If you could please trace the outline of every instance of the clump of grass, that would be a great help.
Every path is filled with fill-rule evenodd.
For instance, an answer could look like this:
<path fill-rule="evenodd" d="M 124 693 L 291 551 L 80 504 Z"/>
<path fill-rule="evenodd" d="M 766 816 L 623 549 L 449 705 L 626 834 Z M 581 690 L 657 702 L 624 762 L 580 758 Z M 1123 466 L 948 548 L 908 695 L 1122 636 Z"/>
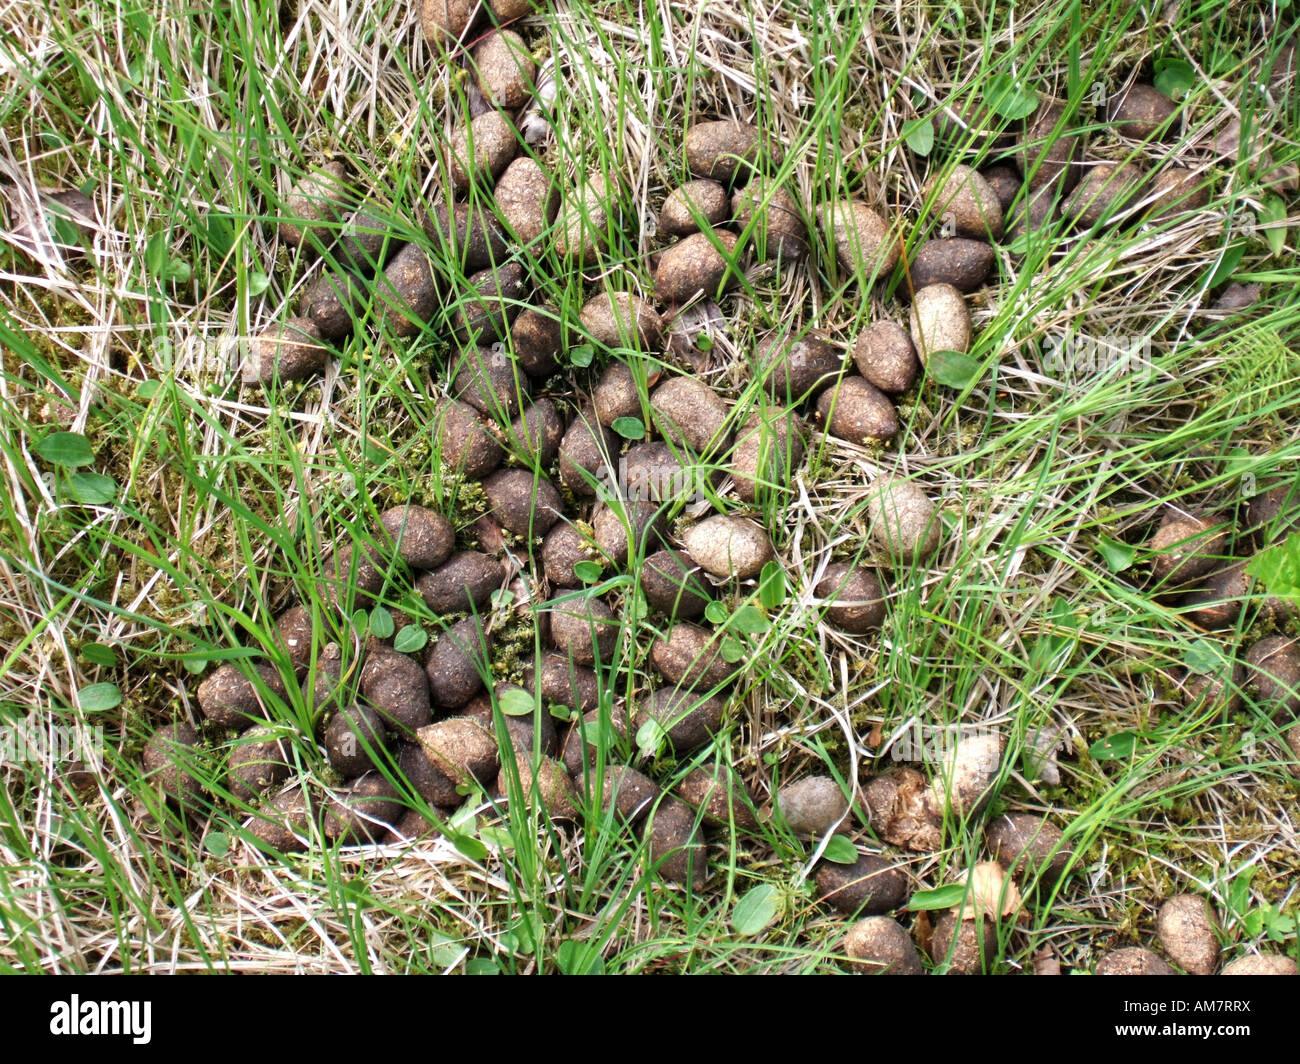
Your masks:
<path fill-rule="evenodd" d="M 432 186 L 443 129 L 464 117 L 464 90 L 446 70 L 433 75 L 402 4 L 365 3 L 344 26 L 223 9 L 179 16 L 162 3 L 142 21 L 91 1 L 70 17 L 17 23 L 1 47 L 14 77 L 0 96 L 5 188 L 83 187 L 102 210 L 90 258 L 39 264 L 6 243 L 0 292 L 0 452 L 7 491 L 0 493 L 0 715 L 105 730 L 104 762 L 89 793 L 76 791 L 62 765 L 2 766 L 4 967 L 23 970 L 544 971 L 602 963 L 607 971 L 837 971 L 843 927 L 809 897 L 814 849 L 771 825 L 712 837 L 710 890 L 696 895 L 661 880 L 640 837 L 602 812 L 565 831 L 528 812 L 515 776 L 504 809 L 475 794 L 440 839 L 410 851 L 327 849 L 279 863 L 242 848 L 239 810 L 215 801 L 183 822 L 141 780 L 139 750 L 155 725 L 193 717 L 197 675 L 231 653 L 268 653 L 272 615 L 295 597 L 314 603 L 322 560 L 341 538 L 368 539 L 379 511 L 410 497 L 451 512 L 463 533 L 481 510 L 472 487 L 442 475 L 428 399 L 444 385 L 452 307 L 414 341 L 377 333 L 365 314 L 324 380 L 268 393 L 240 391 L 237 337 L 287 314 L 319 268 L 275 245 L 274 222 L 287 181 L 326 154 L 342 157 L 361 186 L 407 221 Z M 523 23 L 529 45 L 551 53 L 562 88 L 552 137 L 535 152 L 567 189 L 591 171 L 617 176 L 625 190 L 607 234 L 621 285 L 648 292 L 646 214 L 685 176 L 680 133 L 695 118 L 742 116 L 776 132 L 788 148 L 777 177 L 808 211 L 850 194 L 916 220 L 909 247 L 929 235 L 920 191 L 929 170 L 950 158 L 993 163 L 1005 149 L 968 131 L 920 156 L 906 147 L 914 124 L 982 102 L 994 76 L 1011 74 L 1072 104 L 1066 127 L 1088 131 L 1091 158 L 1149 160 L 1107 132 L 1088 92 L 1155 75 L 1153 60 L 1186 62 L 1196 74 L 1178 137 L 1158 151 L 1213 178 L 1206 209 L 1154 227 L 1047 233 L 1000 253 L 996 285 L 974 300 L 979 372 L 958 390 L 927 381 L 899 407 L 906 429 L 884 449 L 818 442 L 774 531 L 790 588 L 758 631 L 732 632 L 753 666 L 730 698 L 727 728 L 691 761 L 735 766 L 763 809 L 785 779 L 831 773 L 849 793 L 891 763 L 878 741 L 913 723 L 996 727 L 1011 745 L 997 806 L 1051 814 L 1077 853 L 1073 877 L 1036 906 L 1026 932 L 1009 940 L 1004 968 L 1017 971 L 1043 945 L 1085 970 L 1099 941 L 1138 941 L 1167 893 L 1196 889 L 1233 914 L 1227 933 L 1251 941 L 1251 908 L 1295 909 L 1281 808 L 1296 787 L 1275 729 L 1252 704 L 1236 714 L 1182 708 L 1167 680 L 1202 634 L 1145 590 L 1142 546 L 1163 505 L 1230 508 L 1244 478 L 1295 465 L 1296 271 L 1256 223 L 1272 203 L 1244 159 L 1208 158 L 1203 146 L 1230 116 L 1295 124 L 1295 94 L 1271 101 L 1242 87 L 1286 42 L 1253 11 L 1180 12 L 1170 27 L 1132 4 L 1021 7 L 1015 21 L 997 5 L 833 5 L 811 14 L 729 1 L 695 9 L 581 1 Z M 899 309 L 888 283 L 867 294 L 833 269 L 814 228 L 814 252 L 800 268 L 752 269 L 719 306 L 731 326 L 709 372 L 739 424 L 760 404 L 751 350 L 763 331 L 820 329 L 842 340 Z M 806 582 L 829 555 L 880 564 L 867 542 L 866 486 L 901 461 L 942 505 L 947 543 L 933 565 L 890 577 L 888 622 L 878 637 L 847 637 L 806 606 Z M 54 427 L 83 433 L 116 489 L 112 504 L 74 505 L 32 447 Z M 1049 341 L 1064 336 L 1150 338 L 1151 371 L 1128 375 L 1051 361 Z M 542 249 L 535 302 L 555 305 L 575 348 L 577 310 L 607 283 Z M 981 819 L 952 825 L 944 852 L 906 859 L 919 884 L 936 885 L 981 857 Z M 629 610 L 619 668 L 601 674 L 605 707 L 646 683 L 643 653 L 653 622 Z M 313 710 L 295 694 L 272 715 L 291 737 L 297 776 L 317 771 Z M 1057 786 L 1041 782 L 1023 760 L 1029 735 L 1055 725 L 1070 738 Z M 761 935 L 739 934 L 731 922 L 738 898 L 769 884 L 780 902 Z M 1266 302 L 1239 319 L 1211 312 L 1218 284 L 1229 278 L 1265 285 Z M 224 791 L 224 735 L 208 730 L 195 769 L 215 795 Z M 78 693 L 98 682 L 119 688 L 121 707 L 87 713 Z M 510 638 L 519 663 L 540 650 L 522 622 Z M 1247 618 L 1220 641 L 1239 649 L 1256 633 Z M 1133 550 L 1129 566 L 1107 565 L 1103 542 Z M 1294 248 L 1294 205 L 1283 199 L 1283 245 Z M 741 591 L 723 602 L 728 619 L 755 602 Z M 1116 736 L 1133 745 L 1127 757 L 1098 758 Z M 566 365 L 548 388 L 587 382 Z M 669 782 L 690 765 L 660 761 Z M 689 521 L 719 499 L 674 514 Z M 113 646 L 113 664 L 86 647 Z"/>

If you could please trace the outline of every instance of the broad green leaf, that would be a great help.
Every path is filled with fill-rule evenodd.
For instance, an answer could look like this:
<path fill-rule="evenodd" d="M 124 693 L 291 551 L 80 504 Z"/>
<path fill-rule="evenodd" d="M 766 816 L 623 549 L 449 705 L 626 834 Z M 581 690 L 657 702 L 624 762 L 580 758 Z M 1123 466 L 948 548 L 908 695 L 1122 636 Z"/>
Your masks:
<path fill-rule="evenodd" d="M 648 615 L 649 607 L 643 592 L 638 588 L 634 593 L 629 595 L 625 598 L 623 610 L 624 620 L 630 625 L 635 625 Z"/>
<path fill-rule="evenodd" d="M 780 894 L 776 887 L 768 882 L 754 887 L 738 900 L 732 915 L 731 924 L 737 934 L 747 937 L 756 936 L 776 920 L 780 905 Z"/>
<path fill-rule="evenodd" d="M 508 928 L 503 937 L 508 946 L 515 952 L 525 953 L 533 953 L 544 936 L 539 916 L 531 913 L 518 919 Z"/>
<path fill-rule="evenodd" d="M 480 976 L 501 974 L 500 964 L 492 957 L 472 957 L 465 960 L 465 974 Z"/>
<path fill-rule="evenodd" d="M 1037 93 L 1030 88 L 1020 83 L 1010 75 L 1000 74 L 989 78 L 984 93 L 984 101 L 994 113 L 1004 118 L 1015 121 L 1029 117 L 1037 108 L 1039 102 Z"/>
<path fill-rule="evenodd" d="M 427 632 L 419 625 L 412 624 L 403 627 L 394 637 L 394 649 L 402 653 L 413 653 L 418 651 L 426 645 L 428 640 Z"/>
<path fill-rule="evenodd" d="M 378 639 L 388 639 L 394 635 L 395 623 L 390 611 L 382 606 L 376 606 L 371 611 L 369 617 L 369 631 Z"/>
<path fill-rule="evenodd" d="M 1219 262 L 1209 272 L 1206 287 L 1213 289 L 1228 280 L 1238 267 L 1246 251 L 1246 241 L 1238 241 L 1227 248 Z"/>
<path fill-rule="evenodd" d="M 1251 883 L 1255 873 L 1255 868 L 1246 868 L 1233 877 L 1228 894 L 1228 902 L 1230 910 L 1238 914 L 1244 913 L 1248 908 L 1251 897 L 1250 893 Z"/>
<path fill-rule="evenodd" d="M 264 273 L 258 272 L 249 273 L 247 284 L 248 293 L 250 297 L 256 297 L 262 295 L 269 289 L 271 282 L 271 278 Z"/>
<path fill-rule="evenodd" d="M 1064 597 L 1055 597 L 1048 610 L 1048 615 L 1053 624 L 1059 627 L 1076 630 L 1080 629 L 1080 618 L 1069 600 Z M 1069 636 L 1062 636 L 1065 642 L 1069 641 Z"/>
<path fill-rule="evenodd" d="M 787 595 L 787 585 L 784 571 L 779 562 L 771 561 L 764 565 L 759 578 L 759 597 L 762 604 L 767 610 L 775 610 L 783 604 Z"/>
<path fill-rule="evenodd" d="M 1300 533 L 1292 533 L 1283 542 L 1258 552 L 1246 566 L 1246 573 L 1260 581 L 1270 595 L 1288 599 L 1300 599 Z"/>
<path fill-rule="evenodd" d="M 1269 907 L 1265 916 L 1265 924 L 1269 941 L 1279 943 L 1295 938 L 1300 932 L 1300 914 L 1295 911 L 1283 913 L 1274 907 Z"/>
<path fill-rule="evenodd" d="M 79 653 L 81 658 L 90 664 L 108 668 L 114 667 L 117 663 L 117 654 L 113 648 L 99 643 L 90 643 L 82 646 Z"/>
<path fill-rule="evenodd" d="M 144 256 L 144 265 L 149 275 L 158 279 L 162 279 L 169 260 L 167 236 L 161 231 L 152 235 L 146 245 Z"/>
<path fill-rule="evenodd" d="M 594 347 L 589 344 L 585 344 L 572 349 L 570 353 L 570 361 L 575 367 L 584 368 L 590 366 L 593 360 L 594 354 Z"/>
<path fill-rule="evenodd" d="M 1031 231 L 1025 231 L 1015 236 L 1007 245 L 1008 250 L 1014 255 L 1021 257 L 1027 256 L 1035 242 L 1041 238 Z"/>
<path fill-rule="evenodd" d="M 1155 66 L 1156 72 L 1153 84 L 1158 91 L 1176 102 L 1182 99 L 1196 84 L 1196 73 L 1194 68 L 1185 61 L 1176 59 L 1156 60 Z"/>
<path fill-rule="evenodd" d="M 614 432 L 625 439 L 632 440 L 642 440 L 645 436 L 645 426 L 640 418 L 632 417 L 620 417 L 614 419 L 610 426 Z"/>
<path fill-rule="evenodd" d="M 605 975 L 605 962 L 598 949 L 592 943 L 573 940 L 565 940 L 557 948 L 555 960 L 557 969 L 564 975 Z"/>
<path fill-rule="evenodd" d="M 190 280 L 193 270 L 188 263 L 171 257 L 166 233 L 161 231 L 152 236 L 147 243 L 144 256 L 144 262 L 147 273 L 157 280 L 184 283 Z"/>
<path fill-rule="evenodd" d="M 213 857 L 223 857 L 230 851 L 231 839 L 226 833 L 218 831 L 212 831 L 205 837 L 205 848 Z"/>
<path fill-rule="evenodd" d="M 1220 673 L 1226 661 L 1223 650 L 1213 641 L 1206 639 L 1197 639 L 1188 646 L 1184 656 L 1184 664 L 1190 672 L 1207 675 L 1216 675 Z"/>
<path fill-rule="evenodd" d="M 967 884 L 948 884 L 937 888 L 913 893 L 907 907 L 914 911 L 930 911 L 951 908 L 962 903 L 967 894 Z"/>
<path fill-rule="evenodd" d="M 235 240 L 235 228 L 230 216 L 214 212 L 208 215 L 206 241 L 218 260 L 217 264 L 228 257 L 233 249 Z"/>
<path fill-rule="evenodd" d="M 982 374 L 982 364 L 971 356 L 955 351 L 942 350 L 931 352 L 926 363 L 926 372 L 928 376 L 943 385 L 955 389 L 963 389 L 978 380 Z"/>
<path fill-rule="evenodd" d="M 596 583 L 603 577 L 603 567 L 598 561 L 587 560 L 579 562 L 574 565 L 574 575 L 584 583 Z"/>
<path fill-rule="evenodd" d="M 1224 475 L 1236 477 L 1251 471 L 1255 463 L 1255 459 L 1251 452 L 1242 447 L 1236 447 L 1229 450 L 1224 457 Z"/>
<path fill-rule="evenodd" d="M 742 605 L 732 616 L 729 626 L 732 630 L 747 635 L 755 635 L 765 633 L 770 627 L 770 623 L 767 617 L 756 607 L 752 605 Z"/>
<path fill-rule="evenodd" d="M 56 431 L 45 436 L 35 445 L 34 450 L 39 457 L 52 464 L 68 467 L 90 465 L 94 459 L 92 448 L 87 438 L 81 434 L 63 431 Z"/>
<path fill-rule="evenodd" d="M 724 602 L 715 599 L 709 602 L 705 609 L 704 614 L 706 619 L 715 624 L 724 624 L 728 616 L 728 611 Z"/>
<path fill-rule="evenodd" d="M 46 217 L 51 229 L 51 236 L 59 244 L 75 247 L 82 243 L 82 232 L 74 220 L 61 210 L 47 210 Z"/>
<path fill-rule="evenodd" d="M 923 157 L 928 156 L 933 147 L 935 139 L 935 132 L 932 120 L 928 119 L 915 119 L 905 124 L 902 131 L 903 140 L 914 153 Z"/>
<path fill-rule="evenodd" d="M 501 825 L 485 824 L 479 830 L 479 837 L 486 843 L 494 845 L 503 851 L 511 851 L 514 847 L 515 841 L 508 828 Z"/>
<path fill-rule="evenodd" d="M 1097 761 L 1125 760 L 1132 756 L 1136 748 L 1138 737 L 1136 733 L 1129 731 L 1124 731 L 1102 738 L 1091 745 L 1090 750 L 1091 756 Z"/>
<path fill-rule="evenodd" d="M 738 663 L 746 658 L 748 653 L 744 645 L 738 639 L 728 636 L 721 641 L 718 652 L 725 662 L 732 664 Z"/>
<path fill-rule="evenodd" d="M 857 861 L 859 855 L 856 847 L 848 837 L 841 835 L 834 835 L 828 842 L 822 854 L 824 859 L 836 864 L 851 865 Z"/>
<path fill-rule="evenodd" d="M 1264 235 L 1273 256 L 1281 256 L 1284 250 L 1287 233 L 1286 226 L 1279 224 L 1287 219 L 1287 209 L 1285 201 L 1277 194 L 1270 194 L 1264 197 L 1260 217 L 1260 222 L 1268 227 L 1264 229 Z"/>
<path fill-rule="evenodd" d="M 157 379 L 149 379 L 141 382 L 136 388 L 135 393 L 139 399 L 146 401 L 152 400 L 159 392 L 162 388 L 163 382 Z"/>
<path fill-rule="evenodd" d="M 657 756 L 666 739 L 666 732 L 661 723 L 656 719 L 650 718 L 639 727 L 636 736 L 636 746 L 642 756 L 652 758 Z"/>
<path fill-rule="evenodd" d="M 107 505 L 115 500 L 118 490 L 117 482 L 111 477 L 95 473 L 79 472 L 70 475 L 64 483 L 68 493 L 74 501 L 84 505 Z"/>
<path fill-rule="evenodd" d="M 477 815 L 475 811 L 476 802 L 466 802 L 456 809 L 446 823 L 448 829 L 451 833 L 474 836 L 477 832 Z"/>
<path fill-rule="evenodd" d="M 508 716 L 521 717 L 533 715 L 536 705 L 534 696 L 523 690 L 511 688 L 503 691 L 498 700 L 502 713 Z"/>
<path fill-rule="evenodd" d="M 1133 566 L 1136 555 L 1136 547 L 1102 536 L 1098 540 L 1097 548 L 1104 560 L 1109 570 L 1114 573 L 1122 573 Z"/>
<path fill-rule="evenodd" d="M 462 942 L 434 929 L 430 934 L 430 955 L 436 964 L 445 969 L 457 964 L 465 954 L 466 947 Z"/>
<path fill-rule="evenodd" d="M 118 686 L 110 682 L 101 682 L 79 689 L 77 697 L 78 705 L 83 712 L 90 713 L 106 712 L 119 706 L 122 701 L 122 696 Z"/>

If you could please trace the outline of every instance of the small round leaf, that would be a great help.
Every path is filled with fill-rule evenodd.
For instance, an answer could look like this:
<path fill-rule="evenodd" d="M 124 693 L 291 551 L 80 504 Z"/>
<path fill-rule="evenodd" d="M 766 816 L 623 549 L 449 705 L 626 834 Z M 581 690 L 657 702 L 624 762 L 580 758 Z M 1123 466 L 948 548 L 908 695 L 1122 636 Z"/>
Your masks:
<path fill-rule="evenodd" d="M 395 623 L 390 611 L 381 606 L 377 606 L 370 612 L 369 621 L 369 628 L 372 635 L 381 640 L 392 637 L 395 630 Z"/>
<path fill-rule="evenodd" d="M 522 689 L 508 689 L 501 694 L 498 700 L 502 713 L 508 716 L 517 717 L 532 716 L 535 709 L 535 697 Z"/>
<path fill-rule="evenodd" d="M 418 625 L 411 624 L 403 627 L 394 637 L 394 649 L 403 653 L 413 653 L 419 651 L 427 644 L 428 636 L 424 629 Z"/>
<path fill-rule="evenodd" d="M 645 427 L 640 418 L 632 417 L 620 417 L 613 420 L 611 427 L 613 431 L 623 438 L 630 440 L 642 440 L 645 436 Z"/>
<path fill-rule="evenodd" d="M 850 839 L 842 835 L 834 835 L 828 842 L 822 854 L 824 859 L 836 864 L 851 865 L 858 860 L 858 851 Z"/>

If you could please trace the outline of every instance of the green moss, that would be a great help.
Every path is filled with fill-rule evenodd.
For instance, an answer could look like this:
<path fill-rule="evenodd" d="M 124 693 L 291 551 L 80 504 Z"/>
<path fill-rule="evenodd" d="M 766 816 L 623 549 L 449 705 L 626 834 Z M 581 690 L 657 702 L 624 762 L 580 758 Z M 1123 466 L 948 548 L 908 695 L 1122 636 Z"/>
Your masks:
<path fill-rule="evenodd" d="M 41 327 L 24 330 L 24 336 L 43 360 L 68 374 L 70 383 L 75 385 L 83 375 L 82 361 L 75 353 L 86 348 L 89 330 L 95 328 L 92 313 L 75 301 L 63 298 L 43 285 L 27 285 L 14 281 L 0 282 L 0 304 L 15 308 L 31 320 L 48 323 L 48 328 Z M 15 379 L 30 378 L 32 368 L 15 352 L 5 346 L 0 348 L 0 362 L 6 374 Z M 5 271 L 22 275 L 36 272 L 40 269 L 34 262 L 7 247 L 0 255 L 0 263 Z"/>
<path fill-rule="evenodd" d="M 488 503 L 481 482 L 453 474 L 445 482 L 450 508 L 446 515 L 456 529 L 461 530 L 469 528 L 488 511 Z"/>
<path fill-rule="evenodd" d="M 509 612 L 506 622 L 493 632 L 493 656 L 492 667 L 495 678 L 500 682 L 520 684 L 524 677 L 525 671 L 533 665 L 539 638 L 534 614 L 530 611 L 516 609 Z"/>

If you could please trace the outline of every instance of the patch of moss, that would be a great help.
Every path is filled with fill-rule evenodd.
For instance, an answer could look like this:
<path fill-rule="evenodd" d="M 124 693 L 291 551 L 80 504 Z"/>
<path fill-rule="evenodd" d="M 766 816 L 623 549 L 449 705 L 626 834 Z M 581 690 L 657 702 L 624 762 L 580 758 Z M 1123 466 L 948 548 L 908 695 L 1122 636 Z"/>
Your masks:
<path fill-rule="evenodd" d="M 82 363 L 75 353 L 85 348 L 88 338 L 87 331 L 95 326 L 90 312 L 75 301 L 63 298 L 43 285 L 23 285 L 17 281 L 0 282 L 0 305 L 13 308 L 26 316 L 34 309 L 35 315 L 49 323 L 50 329 L 27 329 L 22 332 L 37 356 L 57 369 L 68 373 L 65 382 L 74 389 L 68 398 L 75 403 L 76 397 L 75 388 L 84 374 Z M 0 364 L 7 375 L 16 380 L 25 379 L 33 373 L 33 367 L 5 344 L 0 349 Z M 0 262 L 6 272 L 23 274 L 38 269 L 34 263 L 15 252 L 7 250 L 0 257 Z M 39 387 L 48 388 L 48 382 L 43 378 Z"/>
<path fill-rule="evenodd" d="M 461 532 L 472 527 L 474 523 L 488 511 L 488 503 L 481 482 L 453 474 L 445 483 L 448 485 L 447 500 L 450 504 L 450 508 L 446 515 L 456 529 Z M 470 537 L 466 545 L 472 547 L 477 545 L 476 539 Z"/>
<path fill-rule="evenodd" d="M 534 664 L 539 637 L 535 616 L 531 611 L 511 610 L 505 623 L 494 630 L 493 639 L 492 670 L 498 682 L 521 684 L 526 670 Z"/>

